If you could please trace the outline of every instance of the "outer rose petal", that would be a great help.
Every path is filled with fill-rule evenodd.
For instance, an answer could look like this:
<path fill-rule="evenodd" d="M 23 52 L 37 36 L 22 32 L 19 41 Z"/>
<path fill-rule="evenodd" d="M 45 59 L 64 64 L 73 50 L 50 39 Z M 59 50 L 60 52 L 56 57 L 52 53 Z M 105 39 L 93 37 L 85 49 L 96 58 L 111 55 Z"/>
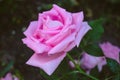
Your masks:
<path fill-rule="evenodd" d="M 42 43 L 38 43 L 28 38 L 24 38 L 23 40 L 22 38 L 23 43 L 25 44 L 30 48 L 36 52 L 34 53 L 42 53 L 48 50 L 49 48 L 43 44 Z"/>
<path fill-rule="evenodd" d="M 77 25 L 78 25 L 78 27 L 82 26 L 80 25 L 82 22 L 84 18 L 83 12 L 77 12 L 79 13 L 74 13 L 72 14 L 73 18 L 73 23 Z"/>
<path fill-rule="evenodd" d="M 88 24 L 87 22 L 83 22 L 81 26 L 82 26 L 79 31 L 76 37 L 75 43 L 77 44 L 77 48 L 78 47 L 81 41 L 81 40 L 83 37 L 88 31 L 88 30 L 92 29 L 91 28 Z"/>
<path fill-rule="evenodd" d="M 55 70 L 64 58 L 66 55 L 66 53 L 58 53 L 60 54 L 49 55 L 51 56 L 46 55 L 34 54 L 27 62 L 27 64 L 38 67 L 42 69 L 49 75 L 51 75 Z"/>
<path fill-rule="evenodd" d="M 38 21 L 32 21 L 29 26 L 27 30 L 24 32 L 25 36 L 28 36 L 26 37 L 31 36 L 32 36 L 36 30 L 38 26 Z"/>

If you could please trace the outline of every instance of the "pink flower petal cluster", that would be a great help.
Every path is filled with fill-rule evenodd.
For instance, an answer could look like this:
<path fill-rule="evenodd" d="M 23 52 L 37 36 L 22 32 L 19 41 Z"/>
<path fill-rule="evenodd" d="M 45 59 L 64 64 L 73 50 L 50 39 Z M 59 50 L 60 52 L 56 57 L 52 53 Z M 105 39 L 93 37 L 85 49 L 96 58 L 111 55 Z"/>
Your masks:
<path fill-rule="evenodd" d="M 25 44 L 35 52 L 31 58 L 27 61 L 27 64 L 38 67 L 42 69 L 49 75 L 50 75 L 53 73 L 60 63 L 64 58 L 65 57 L 67 52 L 71 50 L 71 49 L 77 45 L 77 48 L 79 45 L 81 40 L 86 33 L 91 29 L 87 22 L 83 22 L 84 17 L 83 12 L 73 13 L 71 13 L 60 7 L 56 5 L 53 5 L 53 7 L 51 10 L 43 12 L 44 13 L 39 13 L 39 15 L 38 20 L 34 21 L 31 22 L 28 28 L 24 33 L 26 37 L 22 40 L 24 44 Z"/>
<path fill-rule="evenodd" d="M 89 74 L 91 70 L 92 69 L 97 66 L 99 71 L 101 71 L 103 66 L 106 64 L 106 60 L 105 57 L 98 57 L 90 55 L 84 52 L 82 54 L 82 58 L 79 60 L 75 60 L 76 63 L 80 65 L 81 69 L 82 68 Z M 69 63 L 72 68 L 76 67 L 74 65 L 71 61 L 70 61 Z"/>
<path fill-rule="evenodd" d="M 110 58 L 116 60 L 120 65 L 120 48 L 119 48 L 116 46 L 115 46 L 108 42 L 106 42 L 101 44 L 100 45 L 100 46 L 105 56 L 105 57 Z"/>
<path fill-rule="evenodd" d="M 0 80 L 19 80 L 15 75 L 14 77 L 11 73 L 7 73 L 5 77 L 4 78 L 0 78 Z"/>
<path fill-rule="evenodd" d="M 119 48 L 116 46 L 115 46 L 108 42 L 103 42 L 105 43 L 100 44 L 100 48 L 102 49 L 104 56 L 100 57 L 96 57 L 88 54 L 84 52 L 81 54 L 83 54 L 81 59 L 79 60 L 74 60 L 75 62 L 81 66 L 81 68 L 82 68 L 89 74 L 91 69 L 92 69 L 96 66 L 97 66 L 99 71 L 101 71 L 103 66 L 107 64 L 106 61 L 106 57 L 116 60 L 120 65 L 120 55 L 119 57 L 120 53 L 120 48 Z M 75 67 L 73 63 L 70 61 L 69 63 L 72 68 L 74 68 Z"/>
<path fill-rule="evenodd" d="M 103 66 L 106 64 L 106 60 L 105 57 L 98 57 L 90 55 L 86 53 L 83 53 L 82 59 L 80 61 L 80 66 L 84 69 L 85 69 L 88 74 L 90 73 L 90 70 L 97 66 L 100 73 L 100 71 L 101 71 Z"/>

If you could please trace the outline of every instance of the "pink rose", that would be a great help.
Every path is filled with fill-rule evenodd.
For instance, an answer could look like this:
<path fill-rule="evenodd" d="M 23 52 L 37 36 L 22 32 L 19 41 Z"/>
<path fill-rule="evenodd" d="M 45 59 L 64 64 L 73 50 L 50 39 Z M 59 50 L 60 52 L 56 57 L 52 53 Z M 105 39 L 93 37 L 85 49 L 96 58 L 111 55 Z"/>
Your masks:
<path fill-rule="evenodd" d="M 108 42 L 105 43 L 101 44 L 100 45 L 100 46 L 105 56 L 107 57 L 115 60 L 119 63 L 120 63 L 119 54 L 120 56 L 120 48 L 119 48 L 116 46 L 115 46 Z"/>
<path fill-rule="evenodd" d="M 105 57 L 96 57 L 88 54 L 84 52 L 83 53 L 82 58 L 80 60 L 76 60 L 74 61 L 82 67 L 80 68 L 82 68 L 89 74 L 91 69 L 92 69 L 96 66 L 97 66 L 99 71 L 101 71 L 103 66 L 106 64 L 106 60 Z M 72 68 L 74 68 L 75 67 L 73 63 L 70 61 L 69 63 Z"/>
<path fill-rule="evenodd" d="M 7 73 L 7 74 L 4 78 L 0 78 L 0 80 L 19 80 L 15 75 L 14 77 L 11 73 Z"/>
<path fill-rule="evenodd" d="M 83 12 L 73 13 L 68 12 L 64 9 L 56 5 L 53 5 L 53 7 L 51 10 L 40 13 L 37 21 L 32 21 L 29 26 L 27 30 L 24 33 L 26 37 L 26 38 L 23 39 L 23 43 L 25 44 L 35 52 L 31 58 L 27 61 L 27 64 L 38 67 L 42 69 L 49 75 L 50 75 L 53 73 L 60 63 L 64 58 L 65 57 L 67 52 L 71 50 L 71 49 L 77 45 L 78 47 L 79 45 L 79 44 L 84 35 L 91 29 L 87 22 L 83 22 Z"/>

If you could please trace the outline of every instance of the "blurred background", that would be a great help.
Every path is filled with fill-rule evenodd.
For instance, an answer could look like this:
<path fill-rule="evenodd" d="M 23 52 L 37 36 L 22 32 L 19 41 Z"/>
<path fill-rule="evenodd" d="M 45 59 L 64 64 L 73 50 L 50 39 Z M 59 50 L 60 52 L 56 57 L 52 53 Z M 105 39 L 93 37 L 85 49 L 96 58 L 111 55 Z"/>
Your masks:
<path fill-rule="evenodd" d="M 48 79 L 46 79 L 47 75 L 44 73 L 38 68 L 32 67 L 25 64 L 26 61 L 30 58 L 33 53 L 33 51 L 25 46 L 22 42 L 21 39 L 25 37 L 23 34 L 23 32 L 28 26 L 30 22 L 38 19 L 38 13 L 48 10 L 52 8 L 52 4 L 56 4 L 64 8 L 68 11 L 72 12 L 76 12 L 83 11 L 85 16 L 85 19 L 83 20 L 89 21 L 101 18 L 105 19 L 104 28 L 105 29 L 104 34 L 102 37 L 102 41 L 109 41 L 114 44 L 118 46 L 120 46 L 120 6 L 120 0 L 0 0 L 0 77 L 5 75 L 7 72 L 11 72 L 20 78 L 20 80 L 50 80 Z M 66 58 L 58 68 L 54 74 L 55 74 L 60 70 L 57 70 L 62 68 L 65 66 L 61 66 L 67 62 L 67 60 Z M 70 66 L 66 64 L 66 66 L 64 69 L 72 70 L 67 66 Z M 51 80 L 54 80 L 55 76 L 50 79 Z M 61 76 L 61 72 L 57 75 Z M 100 74 L 104 73 L 106 72 L 103 72 Z"/>

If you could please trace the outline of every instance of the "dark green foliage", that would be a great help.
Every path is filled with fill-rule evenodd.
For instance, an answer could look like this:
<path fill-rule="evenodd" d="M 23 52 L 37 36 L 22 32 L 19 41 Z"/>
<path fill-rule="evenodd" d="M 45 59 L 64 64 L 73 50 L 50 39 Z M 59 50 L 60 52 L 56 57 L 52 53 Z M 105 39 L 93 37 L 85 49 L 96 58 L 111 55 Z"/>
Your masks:
<path fill-rule="evenodd" d="M 78 73 L 80 72 L 76 71 L 75 71 L 69 68 L 71 67 L 68 65 L 68 61 L 65 59 L 64 59 L 55 72 L 50 76 L 46 74 L 46 73 L 41 70 L 40 71 L 40 75 L 41 73 L 44 78 L 45 76 L 45 79 L 50 80 L 70 80 L 68 79 L 73 80 L 79 80 L 79 76 Z"/>
<path fill-rule="evenodd" d="M 92 30 L 88 32 L 88 35 L 86 36 L 88 36 L 90 41 L 95 42 L 95 41 L 99 41 L 104 31 L 103 24 L 103 22 L 106 20 L 102 18 L 100 18 L 100 19 L 92 21 L 89 22 L 89 24 L 92 28 Z"/>
<path fill-rule="evenodd" d="M 84 49 L 87 53 L 92 55 L 95 56 L 103 56 L 103 53 L 99 46 L 96 44 L 89 44 L 91 45 L 87 45 Z"/>
<path fill-rule="evenodd" d="M 112 59 L 108 58 L 106 58 L 107 60 L 107 64 L 111 71 L 114 73 L 112 77 L 111 75 L 107 80 L 109 79 L 110 80 L 120 80 L 120 64 L 116 61 Z"/>
<path fill-rule="evenodd" d="M 104 31 L 103 26 L 102 26 L 104 21 L 106 20 L 102 18 L 100 18 L 100 19 L 89 22 L 90 27 L 91 25 L 92 30 L 89 31 L 82 41 L 80 47 L 89 54 L 96 56 L 103 56 L 102 51 L 99 47 L 98 41 L 99 42 Z"/>
<path fill-rule="evenodd" d="M 116 74 L 119 73 L 120 73 L 120 64 L 116 61 L 112 59 L 108 58 L 107 59 L 107 64 L 110 68 L 112 72 Z"/>
<path fill-rule="evenodd" d="M 12 61 L 10 61 L 8 65 L 1 71 L 0 72 L 0 77 L 4 76 L 13 66 L 14 62 Z"/>
<path fill-rule="evenodd" d="M 93 77 L 94 76 L 98 77 L 99 76 L 98 67 L 97 66 L 91 70 L 90 73 Z"/>

